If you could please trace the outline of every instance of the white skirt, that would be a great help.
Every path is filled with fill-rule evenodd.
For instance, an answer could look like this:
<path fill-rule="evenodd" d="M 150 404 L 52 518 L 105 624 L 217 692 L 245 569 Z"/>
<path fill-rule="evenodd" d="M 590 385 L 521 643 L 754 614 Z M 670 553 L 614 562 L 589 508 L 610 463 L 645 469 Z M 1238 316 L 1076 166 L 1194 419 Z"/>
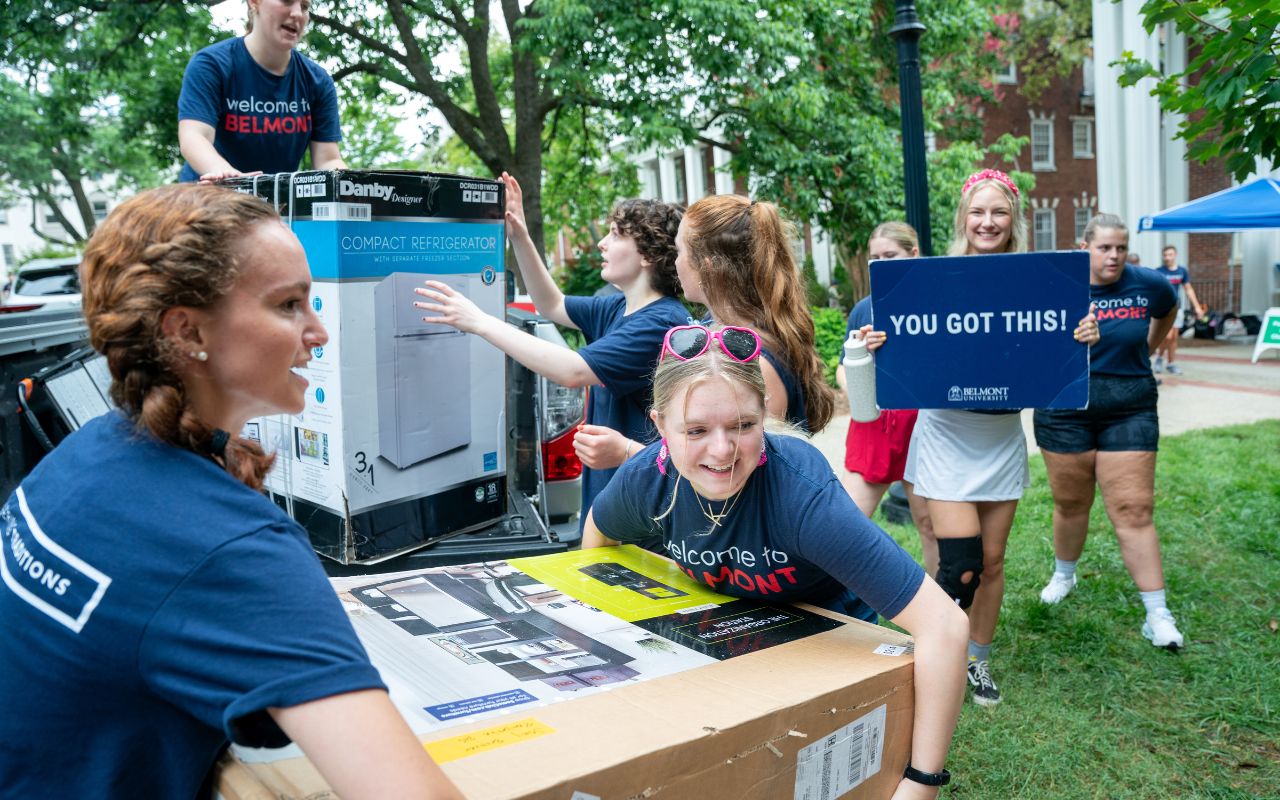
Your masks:
<path fill-rule="evenodd" d="M 1025 438 L 1019 414 L 993 415 L 957 410 L 921 409 L 915 425 L 905 468 L 904 480 L 913 483 L 916 495 L 937 500 L 976 502 L 1019 499 L 1030 482 Z"/>

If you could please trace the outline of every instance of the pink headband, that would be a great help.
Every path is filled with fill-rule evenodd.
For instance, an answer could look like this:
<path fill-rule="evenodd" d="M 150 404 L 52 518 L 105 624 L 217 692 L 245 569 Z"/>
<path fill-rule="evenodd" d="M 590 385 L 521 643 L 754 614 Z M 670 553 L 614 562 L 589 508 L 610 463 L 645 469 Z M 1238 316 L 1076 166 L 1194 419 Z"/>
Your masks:
<path fill-rule="evenodd" d="M 967 194 L 972 186 L 981 181 L 988 180 L 995 180 L 1007 186 L 1013 193 L 1016 198 L 1020 198 L 1020 193 L 1017 187 L 1007 174 L 1001 171 L 992 169 L 984 169 L 969 176 L 963 185 L 962 190 L 962 195 Z"/>

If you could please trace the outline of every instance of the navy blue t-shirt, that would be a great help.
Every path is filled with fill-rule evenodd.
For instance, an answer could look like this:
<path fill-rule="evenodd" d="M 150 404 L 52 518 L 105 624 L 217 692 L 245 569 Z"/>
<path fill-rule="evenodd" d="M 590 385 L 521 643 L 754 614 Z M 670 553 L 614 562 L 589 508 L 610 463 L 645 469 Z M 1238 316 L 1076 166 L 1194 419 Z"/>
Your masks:
<path fill-rule="evenodd" d="M 191 798 L 228 739 L 251 746 L 281 746 L 289 741 L 265 712 L 360 689 L 383 688 L 302 530 L 264 496 L 234 479 L 212 461 L 137 433 L 123 415 L 115 412 L 89 422 L 40 462 L 0 510 L 3 578 L 0 595 L 5 642 L 0 652 L 0 795 L 19 797 Z"/>
<path fill-rule="evenodd" d="M 870 295 L 857 302 L 852 309 L 848 317 L 846 329 L 846 340 L 848 335 L 864 326 L 873 324 L 873 313 Z"/>
<path fill-rule="evenodd" d="M 194 55 L 185 70 L 178 106 L 178 120 L 192 119 L 215 128 L 214 147 L 233 167 L 243 172 L 259 170 L 267 173 L 296 171 L 311 141 L 336 142 L 342 141 L 336 91 L 333 80 L 320 65 L 294 50 L 284 76 L 276 76 L 253 60 L 241 36 L 206 47 Z M 184 165 L 178 181 L 195 181 L 199 176 L 188 163 Z"/>
<path fill-rule="evenodd" d="M 1189 272 L 1185 266 L 1178 265 L 1170 270 L 1162 265 L 1153 269 L 1168 281 L 1175 291 L 1177 307 L 1185 309 L 1187 305 L 1187 298 L 1185 292 L 1185 284 L 1190 283 Z"/>
<path fill-rule="evenodd" d="M 1176 298 L 1171 284 L 1155 270 L 1126 265 L 1120 277 L 1112 284 L 1090 286 L 1091 302 L 1095 304 L 1101 339 L 1090 349 L 1090 374 L 1135 377 L 1149 375 L 1151 371 L 1147 339 L 1151 320 L 1165 317 L 1175 308 Z"/>
<path fill-rule="evenodd" d="M 799 380 L 782 359 L 766 348 L 762 348 L 761 354 L 773 367 L 783 385 L 787 403 L 785 421 L 805 432 L 809 433 L 805 395 Z"/>
<path fill-rule="evenodd" d="M 622 293 L 603 297 L 565 296 L 565 312 L 584 334 L 588 344 L 578 351 L 603 385 L 592 386 L 589 393 L 587 423 L 611 428 L 638 442 L 647 443 L 655 439 L 655 430 L 649 418 L 653 375 L 666 333 L 670 328 L 688 323 L 688 312 L 681 302 L 671 297 L 664 297 L 628 315 L 624 315 L 626 299 Z M 581 526 L 594 499 L 610 480 L 617 469 L 592 469 L 584 467 Z"/>
<path fill-rule="evenodd" d="M 640 543 L 660 534 L 664 552 L 695 580 L 729 596 L 771 601 L 804 601 L 853 616 L 868 618 L 854 594 L 886 618 L 896 616 L 915 596 L 924 578 L 923 570 L 899 545 L 858 510 L 820 451 L 802 438 L 765 434 L 767 462 L 752 473 L 722 525 L 711 532 L 694 490 L 668 459 L 666 476 L 654 462 L 660 445 L 653 444 L 619 468 L 619 476 L 599 495 L 592 509 L 593 521 L 605 537 L 624 543 Z M 669 514 L 655 522 L 671 505 L 673 493 L 676 501 Z"/>

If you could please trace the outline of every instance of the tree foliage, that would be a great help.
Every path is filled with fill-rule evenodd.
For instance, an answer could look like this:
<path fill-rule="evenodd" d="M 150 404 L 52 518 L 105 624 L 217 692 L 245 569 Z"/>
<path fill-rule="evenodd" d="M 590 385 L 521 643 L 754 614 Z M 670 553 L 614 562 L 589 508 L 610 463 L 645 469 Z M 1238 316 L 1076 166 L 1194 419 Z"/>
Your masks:
<path fill-rule="evenodd" d="M 29 197 L 58 221 L 59 235 L 38 228 L 35 232 L 50 241 L 65 244 L 83 242 L 95 227 L 90 195 L 93 185 L 112 178 L 120 184 L 106 190 L 155 184 L 176 155 L 176 98 L 187 53 L 210 42 L 209 14 L 190 14 L 178 8 L 160 8 L 148 13 L 126 3 L 114 4 L 110 13 L 96 13 L 90 9 L 59 9 L 37 0 L 13 0 L 0 15 L 0 66 L 0 111 L 10 123 L 0 129 L 0 176 L 10 193 Z M 74 217 L 62 213 L 63 190 L 69 191 L 77 212 Z"/>
<path fill-rule="evenodd" d="M 1126 51 L 1117 63 L 1122 68 L 1121 85 L 1134 86 L 1144 77 L 1156 80 L 1151 92 L 1165 110 L 1182 115 L 1177 136 L 1188 143 L 1187 157 L 1203 162 L 1220 157 L 1237 180 L 1242 180 L 1255 171 L 1257 158 L 1280 164 L 1280 6 L 1272 0 L 1203 0 L 1195 3 L 1176 0 L 1149 0 L 1141 7 L 1145 27 L 1150 34 L 1160 24 L 1171 23 L 1186 36 L 1191 59 L 1184 70 L 1170 74 Z"/>
<path fill-rule="evenodd" d="M 1092 52 L 1092 0 L 1000 0 L 994 20 L 1002 35 L 989 38 L 984 46 L 997 52 L 1002 62 L 1014 63 L 1019 81 L 1018 91 L 1033 103 L 1051 82 L 1068 77 Z"/>

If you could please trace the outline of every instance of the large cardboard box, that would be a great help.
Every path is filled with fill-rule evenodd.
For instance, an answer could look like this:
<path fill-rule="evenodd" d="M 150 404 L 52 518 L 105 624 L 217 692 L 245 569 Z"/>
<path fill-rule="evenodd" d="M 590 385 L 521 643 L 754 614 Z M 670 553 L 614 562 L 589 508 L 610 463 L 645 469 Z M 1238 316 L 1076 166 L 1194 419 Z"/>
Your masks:
<path fill-rule="evenodd" d="M 492 522 L 506 514 L 505 356 L 478 337 L 423 320 L 413 289 L 434 278 L 465 294 L 486 312 L 502 318 L 505 302 L 503 188 L 501 182 L 416 172 L 310 171 L 234 179 L 232 187 L 259 195 L 276 205 L 306 250 L 313 277 L 312 304 L 329 331 L 329 343 L 313 353 L 307 402 L 302 414 L 254 420 L 249 431 L 280 453 L 266 486 L 309 532 L 317 551 L 342 563 L 371 563 Z"/>
<path fill-rule="evenodd" d="M 910 639 L 900 633 L 808 607 L 768 606 L 719 596 L 686 578 L 670 561 L 624 546 L 385 576 L 336 579 L 362 640 L 391 689 L 392 699 L 433 756 L 468 798 L 490 800 L 589 800 L 593 798 L 739 798 L 817 800 L 890 797 L 908 760 L 913 712 L 913 663 Z M 331 796 L 323 779 L 295 748 L 271 752 L 235 748 L 224 764 L 219 788 L 227 799 Z"/>

